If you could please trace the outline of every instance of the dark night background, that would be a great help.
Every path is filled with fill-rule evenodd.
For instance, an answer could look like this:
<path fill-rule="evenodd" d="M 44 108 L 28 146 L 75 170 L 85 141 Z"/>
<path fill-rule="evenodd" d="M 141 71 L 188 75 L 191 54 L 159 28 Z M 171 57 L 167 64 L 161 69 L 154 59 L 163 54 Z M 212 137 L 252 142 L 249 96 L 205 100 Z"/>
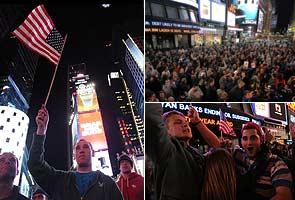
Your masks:
<path fill-rule="evenodd" d="M 114 123 L 109 115 L 112 108 L 112 99 L 109 99 L 110 90 L 107 85 L 107 75 L 112 69 L 116 69 L 113 64 L 112 59 L 112 54 L 106 45 L 112 42 L 112 28 L 118 26 L 128 26 L 129 30 L 125 30 L 131 35 L 143 37 L 144 16 L 143 1 L 129 2 L 111 4 L 110 8 L 104 8 L 99 4 L 75 4 L 71 5 L 63 4 L 44 4 L 45 8 L 51 17 L 57 28 L 63 35 L 68 34 L 68 38 L 66 43 L 53 86 L 47 105 L 50 117 L 45 146 L 45 159 L 50 164 L 56 168 L 66 170 L 68 169 L 67 128 L 67 66 L 81 63 L 85 63 L 91 80 L 96 83 L 96 90 L 104 122 L 104 128 L 108 135 L 106 135 L 111 153 L 119 152 L 120 142 L 121 139 L 111 131 Z M 54 65 L 41 56 L 38 63 L 35 76 L 35 81 L 28 114 L 31 121 L 27 141 L 28 148 L 31 143 L 33 130 L 36 128 L 35 119 L 36 114 L 41 105 L 45 100 L 54 70 Z M 32 9 L 38 5 L 32 5 Z"/>
<path fill-rule="evenodd" d="M 295 1 L 293 0 L 276 0 L 276 4 L 277 8 L 278 16 L 277 29 L 276 27 L 277 32 L 281 32 L 282 33 L 286 32 L 288 25 L 291 21 L 291 17 L 293 10 Z"/>

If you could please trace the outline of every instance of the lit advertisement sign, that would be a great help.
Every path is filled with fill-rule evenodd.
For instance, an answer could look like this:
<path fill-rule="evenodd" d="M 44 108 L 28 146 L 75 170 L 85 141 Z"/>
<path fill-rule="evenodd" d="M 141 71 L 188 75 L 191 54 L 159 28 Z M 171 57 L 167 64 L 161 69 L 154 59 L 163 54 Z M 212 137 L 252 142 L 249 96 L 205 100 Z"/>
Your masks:
<path fill-rule="evenodd" d="M 259 103 L 253 103 L 252 105 L 254 109 L 253 109 L 256 115 L 262 116 L 265 117 L 270 117 L 270 112 L 268 103 L 261 103 L 257 102 Z"/>
<path fill-rule="evenodd" d="M 211 19 L 211 15 L 210 2 L 209 0 L 199 0 L 199 13 L 200 19 L 210 20 Z"/>
<path fill-rule="evenodd" d="M 225 4 L 223 4 L 217 3 L 212 1 L 211 4 L 211 20 L 217 22 L 225 23 L 225 15 L 226 9 Z"/>
<path fill-rule="evenodd" d="M 255 114 L 260 116 L 274 119 L 279 120 L 285 123 L 286 125 L 286 107 L 284 103 L 253 103 L 252 106 L 254 109 Z"/>
<path fill-rule="evenodd" d="M 210 126 L 218 126 L 219 124 L 220 114 L 219 107 L 215 105 L 201 104 L 194 104 L 195 103 L 192 104 L 198 113 L 203 123 Z M 250 121 L 260 124 L 260 122 L 249 115 L 240 111 L 235 111 L 231 109 L 227 108 L 223 108 L 223 110 L 230 126 L 239 129 L 241 129 L 242 125 Z M 162 103 L 162 105 L 164 112 L 170 111 L 173 110 L 177 110 L 181 112 L 186 115 L 190 104 L 182 103 Z"/>
<path fill-rule="evenodd" d="M 294 113 L 295 111 L 295 103 L 291 102 L 292 103 L 287 103 L 287 105 L 290 111 L 291 109 Z"/>
<path fill-rule="evenodd" d="M 93 148 L 95 151 L 107 149 L 108 148 L 103 125 L 101 114 L 100 112 L 93 112 L 89 113 L 79 114 L 78 118 L 79 124 L 79 139 L 84 139 L 92 143 Z"/>
<path fill-rule="evenodd" d="M 295 112 L 290 109 L 288 109 L 288 117 L 289 127 L 291 130 L 291 127 L 295 125 Z"/>
<path fill-rule="evenodd" d="M 97 99 L 97 96 L 94 88 L 94 84 L 90 84 L 84 85 L 86 84 L 81 84 L 78 86 L 77 93 L 77 97 L 78 111 L 79 113 L 82 112 L 94 110 L 98 109 L 99 107 Z"/>
<path fill-rule="evenodd" d="M 262 11 L 260 10 L 259 9 L 258 23 L 257 28 L 257 32 L 262 32 L 263 27 L 264 15 Z"/>
<path fill-rule="evenodd" d="M 271 103 L 270 105 L 269 103 L 270 109 L 270 117 L 274 119 L 280 120 L 281 121 L 286 122 L 286 108 L 284 103 Z"/>
<path fill-rule="evenodd" d="M 234 18 L 236 17 L 234 13 L 228 11 L 228 15 L 226 16 L 228 16 L 227 21 L 227 25 L 231 27 L 235 27 L 236 23 L 235 22 L 236 19 Z"/>
<path fill-rule="evenodd" d="M 258 1 L 260 0 L 254 0 L 250 1 L 240 1 L 237 3 L 235 4 L 239 5 L 237 7 L 237 12 L 240 14 L 238 15 L 244 16 L 244 20 L 242 20 L 241 24 L 256 24 L 257 17 L 258 11 Z M 238 0 L 234 0 L 236 1 Z"/>
<path fill-rule="evenodd" d="M 177 2 L 184 4 L 186 4 L 192 6 L 196 8 L 198 8 L 198 6 L 196 0 L 171 0 Z"/>

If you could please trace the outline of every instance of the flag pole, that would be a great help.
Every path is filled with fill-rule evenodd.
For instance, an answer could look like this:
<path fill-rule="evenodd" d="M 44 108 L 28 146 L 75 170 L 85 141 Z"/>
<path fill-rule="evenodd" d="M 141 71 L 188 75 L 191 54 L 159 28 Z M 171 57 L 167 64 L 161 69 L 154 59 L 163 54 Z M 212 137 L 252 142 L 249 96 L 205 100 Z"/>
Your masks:
<path fill-rule="evenodd" d="M 62 47 L 61 54 L 58 60 L 58 62 L 55 68 L 53 76 L 51 82 L 47 95 L 44 105 L 45 107 L 46 105 L 48 101 L 48 100 L 52 87 L 56 74 L 58 67 L 63 51 L 67 38 L 67 33 L 65 36 L 65 39 Z"/>

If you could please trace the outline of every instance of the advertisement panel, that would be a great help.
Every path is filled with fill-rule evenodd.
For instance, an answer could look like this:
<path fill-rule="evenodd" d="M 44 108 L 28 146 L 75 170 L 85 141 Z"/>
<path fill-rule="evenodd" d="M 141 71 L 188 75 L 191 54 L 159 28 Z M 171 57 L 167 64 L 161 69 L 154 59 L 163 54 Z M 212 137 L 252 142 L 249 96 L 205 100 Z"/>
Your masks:
<path fill-rule="evenodd" d="M 225 23 L 225 15 L 226 9 L 225 4 L 217 3 L 212 1 L 211 4 L 211 20 L 217 22 Z"/>
<path fill-rule="evenodd" d="M 209 0 L 199 0 L 199 12 L 200 20 L 210 20 L 211 16 L 211 11 L 210 4 L 211 4 Z"/>
<path fill-rule="evenodd" d="M 236 18 L 235 20 L 236 17 L 234 13 L 228 11 L 228 13 L 227 17 L 228 15 L 227 20 L 227 25 L 231 27 L 235 27 L 236 23 L 235 24 Z"/>
<path fill-rule="evenodd" d="M 81 84 L 78 86 L 77 93 L 77 99 L 78 109 L 78 113 L 82 112 L 95 110 L 99 109 L 98 101 L 97 100 L 97 96 L 94 88 L 94 84 Z"/>
<path fill-rule="evenodd" d="M 234 5 L 237 5 L 237 17 L 242 19 L 244 19 L 240 21 L 242 25 L 243 24 L 256 24 L 258 12 L 258 4 L 259 0 L 245 1 L 240 1 L 234 0 Z"/>
<path fill-rule="evenodd" d="M 257 28 L 257 32 L 262 32 L 264 19 L 264 13 L 262 12 L 263 11 L 259 9 L 258 23 Z"/>
<path fill-rule="evenodd" d="M 78 116 L 79 126 L 79 139 L 84 139 L 92 143 L 93 148 L 95 151 L 104 150 L 108 148 L 103 125 L 101 114 L 100 112 L 92 112 L 90 113 L 79 114 Z"/>
<path fill-rule="evenodd" d="M 209 127 L 215 127 L 215 128 L 219 126 L 220 115 L 219 106 L 217 105 L 202 103 L 197 104 L 194 103 L 192 104 L 199 114 L 200 117 L 204 124 L 208 126 Z M 222 108 L 229 125 L 234 128 L 240 130 L 242 127 L 242 125 L 250 121 L 260 124 L 260 122 L 252 117 L 252 116 L 248 114 L 238 110 L 230 108 Z M 170 111 L 173 110 L 177 110 L 181 112 L 186 115 L 190 104 L 186 103 L 162 103 L 162 105 L 164 112 Z"/>
<path fill-rule="evenodd" d="M 295 112 L 289 108 L 288 111 L 288 117 L 289 129 L 291 129 L 295 124 Z"/>
<path fill-rule="evenodd" d="M 270 117 L 274 119 L 282 121 L 286 123 L 286 107 L 284 103 L 271 103 L 270 105 L 269 103 L 270 109 Z"/>
<path fill-rule="evenodd" d="M 270 115 L 269 107 L 268 103 L 262 103 L 256 102 L 258 103 L 254 103 L 252 104 L 253 110 L 255 114 L 263 117 L 268 117 L 269 119 Z"/>

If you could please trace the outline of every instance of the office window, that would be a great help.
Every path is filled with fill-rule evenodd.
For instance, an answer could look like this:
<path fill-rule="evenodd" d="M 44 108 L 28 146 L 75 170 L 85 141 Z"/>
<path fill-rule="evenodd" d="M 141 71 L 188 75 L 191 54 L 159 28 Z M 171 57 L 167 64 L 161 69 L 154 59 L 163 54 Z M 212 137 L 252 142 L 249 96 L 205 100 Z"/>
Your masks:
<path fill-rule="evenodd" d="M 166 6 L 166 7 L 168 18 L 175 19 L 179 19 L 177 11 L 178 10 L 174 7 Z"/>
<path fill-rule="evenodd" d="M 196 22 L 196 20 L 195 13 L 191 10 L 188 12 L 190 13 L 190 17 L 192 22 Z"/>
<path fill-rule="evenodd" d="M 147 2 L 146 1 L 145 8 L 145 15 L 151 15 L 150 4 Z"/>
<path fill-rule="evenodd" d="M 151 7 L 152 15 L 158 17 L 165 17 L 165 14 L 163 5 L 154 3 L 151 3 Z"/>
<path fill-rule="evenodd" d="M 185 20 L 189 20 L 189 16 L 187 10 L 183 8 L 181 8 L 179 9 L 180 15 L 180 19 Z"/>

